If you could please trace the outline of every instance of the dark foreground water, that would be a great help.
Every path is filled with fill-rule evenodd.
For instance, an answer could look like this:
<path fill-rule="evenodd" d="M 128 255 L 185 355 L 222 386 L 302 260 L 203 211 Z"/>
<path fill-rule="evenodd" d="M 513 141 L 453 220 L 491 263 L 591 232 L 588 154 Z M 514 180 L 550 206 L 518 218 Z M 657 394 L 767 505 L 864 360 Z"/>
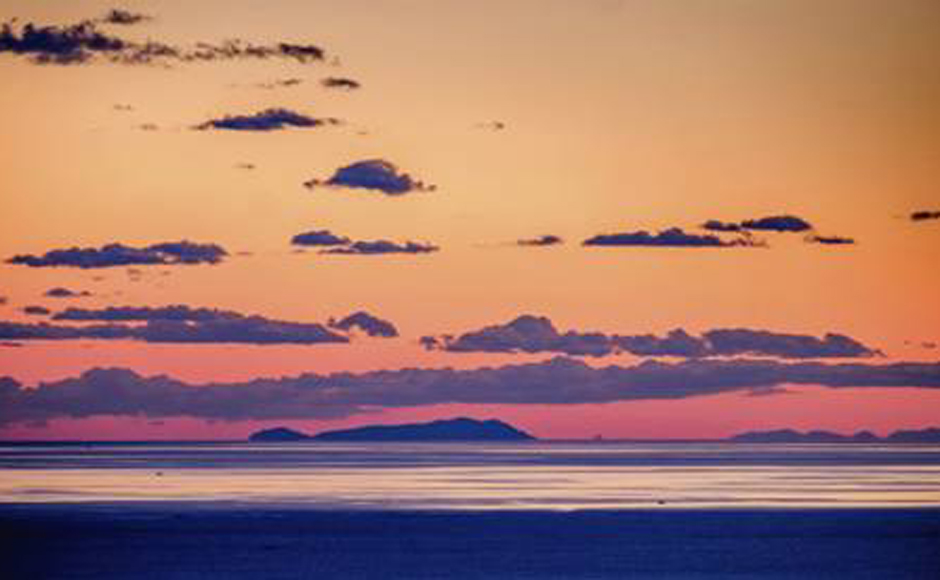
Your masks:
<path fill-rule="evenodd" d="M 283 578 L 399 579 L 528 578 L 940 578 L 940 447 L 909 445 L 752 445 L 717 443 L 633 444 L 537 443 L 517 444 L 142 444 L 0 445 L 0 579 L 92 578 L 96 579 Z"/>
<path fill-rule="evenodd" d="M 180 505 L 113 506 L 83 505 L 0 506 L 0 556 L 4 579 L 91 578 L 347 579 L 588 578 L 940 578 L 940 512 L 929 510 L 720 510 L 524 512 L 339 511 Z"/>

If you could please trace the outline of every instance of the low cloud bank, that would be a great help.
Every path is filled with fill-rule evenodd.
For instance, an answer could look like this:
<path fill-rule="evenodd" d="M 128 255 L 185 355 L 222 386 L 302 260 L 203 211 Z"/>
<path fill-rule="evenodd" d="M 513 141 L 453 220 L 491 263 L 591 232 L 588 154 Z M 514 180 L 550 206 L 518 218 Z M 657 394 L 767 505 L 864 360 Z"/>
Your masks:
<path fill-rule="evenodd" d="M 261 378 L 243 382 L 192 385 L 166 376 L 144 377 L 126 368 L 92 369 L 77 377 L 28 388 L 11 378 L 0 378 L 0 424 L 46 421 L 59 418 L 81 418 L 104 415 L 154 418 L 191 417 L 213 420 L 320 419 L 345 417 L 378 409 L 455 403 L 478 404 L 575 404 L 658 399 L 681 399 L 731 392 L 768 392 L 768 388 L 783 385 L 818 385 L 828 387 L 940 388 L 940 363 L 853 364 L 791 363 L 762 360 L 692 360 L 672 364 L 650 361 L 628 367 L 615 365 L 595 369 L 577 360 L 560 357 L 545 362 L 468 370 L 440 369 L 408 369 L 362 373 L 308 374 L 286 378 Z"/>

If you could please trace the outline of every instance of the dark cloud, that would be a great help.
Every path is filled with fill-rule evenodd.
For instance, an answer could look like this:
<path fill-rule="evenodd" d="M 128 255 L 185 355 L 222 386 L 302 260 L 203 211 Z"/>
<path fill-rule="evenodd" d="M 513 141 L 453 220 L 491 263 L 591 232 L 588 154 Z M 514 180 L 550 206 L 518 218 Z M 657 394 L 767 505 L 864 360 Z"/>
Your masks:
<path fill-rule="evenodd" d="M 750 393 L 784 385 L 817 385 L 827 387 L 940 388 L 940 363 L 850 364 L 790 363 L 762 360 L 692 360 L 672 364 L 650 361 L 628 367 L 614 365 L 596 368 L 568 358 L 556 358 L 545 362 L 468 370 L 440 369 L 408 369 L 362 373 L 306 374 L 295 377 L 194 385 L 165 376 L 143 377 L 128 369 L 91 369 L 78 377 L 27 387 L 10 378 L 0 379 L 0 424 L 107 415 L 154 418 L 191 417 L 213 420 L 252 420 L 344 417 L 377 409 L 444 404 L 577 404 L 640 400 L 671 400 L 733 392 Z"/>
<path fill-rule="evenodd" d="M 704 333 L 703 338 L 707 341 L 711 354 L 721 356 L 746 355 L 766 355 L 787 358 L 844 358 L 876 356 L 880 353 L 845 335 L 828 333 L 821 339 L 812 336 L 771 332 L 766 330 L 738 329 L 716 329 Z"/>
<path fill-rule="evenodd" d="M 614 334 L 610 340 L 618 350 L 639 356 L 675 356 L 692 358 L 709 356 L 713 355 L 706 341 L 701 338 L 690 335 L 684 329 L 675 329 L 668 332 L 664 338 L 652 334 L 619 336 Z"/>
<path fill-rule="evenodd" d="M 155 343 L 206 343 L 291 344 L 349 343 L 348 331 L 354 327 L 362 329 L 370 336 L 397 337 L 397 331 L 392 324 L 364 312 L 359 312 L 338 322 L 332 320 L 327 324 L 275 320 L 260 316 L 245 315 L 234 311 L 206 308 L 194 308 L 183 304 L 155 307 L 120 306 L 97 309 L 69 308 L 54 315 L 52 320 L 83 324 L 77 325 L 22 323 L 0 321 L 0 339 L 27 340 L 76 340 L 80 339 L 133 340 Z M 84 324 L 98 321 L 105 324 Z"/>
<path fill-rule="evenodd" d="M 585 333 L 569 332 L 561 335 L 548 318 L 528 315 L 523 315 L 504 325 L 493 325 L 463 334 L 455 338 L 450 336 L 426 337 L 421 342 L 427 347 L 456 352 L 557 352 L 572 355 L 581 355 L 602 356 L 614 352 L 614 346 L 608 337 L 600 333 Z"/>
<path fill-rule="evenodd" d="M 71 64 L 86 62 L 97 54 L 104 54 L 116 59 L 123 52 L 130 48 L 130 44 L 119 38 L 110 36 L 97 30 L 94 22 L 88 21 L 61 27 L 53 26 L 37 26 L 29 22 L 17 31 L 9 21 L 0 28 L 0 53 L 6 52 L 18 55 L 28 56 L 38 63 Z"/>
<path fill-rule="evenodd" d="M 438 247 L 430 244 L 408 241 L 402 243 L 385 240 L 377 240 L 375 241 L 356 241 L 349 245 L 340 247 L 335 247 L 321 251 L 322 254 L 363 255 L 406 254 L 418 254 L 431 253 L 439 251 Z"/>
<path fill-rule="evenodd" d="M 100 22 L 109 24 L 124 25 L 135 25 L 152 19 L 152 17 L 141 13 L 136 13 L 122 9 L 112 9 L 101 18 Z"/>
<path fill-rule="evenodd" d="M 706 230 L 720 232 L 740 232 L 742 229 L 741 224 L 729 222 L 724 222 L 717 220 L 707 220 L 701 227 Z"/>
<path fill-rule="evenodd" d="M 207 121 L 194 127 L 197 130 L 204 130 L 215 129 L 219 130 L 252 131 L 264 132 L 284 129 L 289 127 L 310 128 L 325 125 L 335 125 L 340 123 L 339 119 L 329 118 L 313 118 L 284 108 L 270 108 L 253 114 L 228 116 Z"/>
<path fill-rule="evenodd" d="M 363 311 L 359 311 L 337 321 L 333 320 L 329 320 L 329 326 L 347 332 L 354 328 L 358 328 L 373 337 L 377 336 L 390 338 L 398 336 L 398 332 L 395 326 L 390 322 L 383 320 Z"/>
<path fill-rule="evenodd" d="M 307 188 L 328 187 L 373 190 L 392 196 L 402 195 L 414 192 L 435 190 L 436 186 L 426 184 L 413 178 L 409 174 L 402 172 L 393 164 L 387 161 L 378 159 L 360 161 L 337 169 L 328 180 L 320 180 L 314 179 L 304 183 Z"/>
<path fill-rule="evenodd" d="M 202 322 L 220 320 L 244 318 L 241 314 L 231 311 L 207 308 L 193 308 L 186 305 L 171 305 L 159 307 L 134 307 L 130 306 L 108 307 L 101 309 L 69 308 L 54 315 L 53 320 L 80 321 L 149 321 L 154 320 L 187 321 Z"/>
<path fill-rule="evenodd" d="M 0 52 L 27 57 L 37 64 L 82 64 L 100 60 L 119 64 L 136 65 L 177 62 L 203 62 L 224 60 L 267 59 L 279 58 L 305 63 L 324 60 L 324 50 L 317 46 L 287 43 L 260 45 L 235 39 L 218 44 L 202 42 L 191 48 L 179 47 L 151 40 L 143 43 L 132 41 L 102 31 L 97 27 L 101 21 L 86 20 L 73 25 L 55 26 L 43 26 L 27 23 L 17 29 L 12 22 L 5 23 L 0 30 Z M 112 11 L 105 20 L 106 24 L 132 24 L 114 21 L 132 19 L 138 16 L 124 11 Z"/>
<path fill-rule="evenodd" d="M 336 235 L 327 230 L 317 230 L 295 235 L 290 242 L 294 245 L 307 246 L 330 246 L 347 245 L 352 241 L 346 237 Z"/>
<path fill-rule="evenodd" d="M 920 211 L 916 211 L 911 213 L 909 217 L 911 221 L 921 221 L 936 220 L 940 219 L 940 211 L 929 211 L 924 210 Z"/>
<path fill-rule="evenodd" d="M 671 228 L 654 234 L 644 231 L 610 234 L 601 234 L 588 239 L 582 243 L 586 246 L 617 246 L 662 247 L 712 247 L 716 248 L 746 246 L 751 247 L 761 245 L 756 241 L 746 237 L 740 237 L 732 239 L 723 239 L 714 235 L 703 235 L 684 232 L 681 228 Z"/>
<path fill-rule="evenodd" d="M 543 235 L 535 238 L 523 239 L 517 240 L 516 245 L 523 246 L 548 246 L 562 244 L 564 240 L 560 237 L 555 235 Z"/>
<path fill-rule="evenodd" d="M 3 296 L 0 296 L 0 305 L 4 305 L 7 304 L 8 300 L 7 297 Z"/>
<path fill-rule="evenodd" d="M 349 341 L 348 337 L 332 332 L 319 323 L 303 323 L 272 320 L 258 316 L 245 316 L 234 318 L 220 318 L 203 321 L 151 320 L 138 330 L 138 339 L 153 343 L 234 343 L 265 344 L 299 344 L 344 343 Z"/>
<path fill-rule="evenodd" d="M 84 339 L 107 340 L 135 340 L 152 343 L 215 343 L 270 344 L 299 344 L 344 343 L 350 341 L 347 337 L 331 331 L 321 324 L 279 321 L 257 316 L 237 316 L 202 319 L 185 319 L 163 318 L 156 315 L 142 325 L 120 324 L 104 324 L 77 326 L 54 325 L 45 323 L 33 324 L 0 321 L 0 339 L 25 340 L 77 340 Z"/>
<path fill-rule="evenodd" d="M 321 85 L 327 88 L 345 90 L 355 90 L 361 88 L 361 83 L 353 79 L 338 77 L 328 77 L 321 80 Z"/>
<path fill-rule="evenodd" d="M 851 358 L 876 356 L 880 353 L 844 335 L 828 334 L 821 339 L 811 336 L 745 329 L 716 329 L 697 337 L 681 329 L 672 330 L 664 338 L 651 334 L 639 335 L 608 335 L 597 332 L 559 332 L 548 318 L 524 315 L 506 324 L 489 326 L 457 336 L 424 337 L 421 341 L 426 348 L 457 352 L 522 352 L 533 353 L 550 352 L 571 355 L 601 356 L 624 352 L 639 356 L 658 356 L 703 357 L 751 355 L 787 358 Z"/>
<path fill-rule="evenodd" d="M 34 305 L 29 305 L 24 307 L 23 307 L 22 311 L 26 314 L 31 315 L 46 316 L 52 313 L 49 309 L 42 306 Z"/>
<path fill-rule="evenodd" d="M 39 323 L 22 323 L 6 321 L 0 321 L 0 339 L 9 340 L 62 340 L 95 339 L 124 339 L 133 338 L 134 328 L 117 325 L 97 325 L 81 327 L 74 327 L 50 324 L 45 322 Z"/>
<path fill-rule="evenodd" d="M 813 226 L 808 222 L 798 217 L 790 215 L 778 215 L 743 221 L 739 223 L 733 222 L 724 222 L 717 220 L 708 220 L 700 226 L 704 229 L 717 232 L 738 232 L 747 230 L 754 231 L 793 232 L 801 232 L 813 230 Z"/>
<path fill-rule="evenodd" d="M 853 238 L 837 236 L 829 236 L 814 235 L 806 237 L 806 242 L 827 245 L 853 245 L 857 243 Z"/>
<path fill-rule="evenodd" d="M 228 254 L 222 247 L 214 244 L 202 244 L 185 241 L 156 244 L 141 248 L 137 248 L 117 243 L 109 244 L 99 248 L 83 248 L 75 247 L 68 249 L 52 250 L 40 256 L 34 255 L 16 255 L 6 261 L 11 264 L 19 264 L 31 267 L 73 267 L 85 269 L 133 265 L 174 265 L 215 264 L 223 260 Z"/>
<path fill-rule="evenodd" d="M 750 230 L 785 232 L 800 232 L 812 230 L 813 226 L 808 222 L 798 217 L 790 215 L 780 215 L 751 220 L 746 220 L 741 223 L 742 228 Z"/>

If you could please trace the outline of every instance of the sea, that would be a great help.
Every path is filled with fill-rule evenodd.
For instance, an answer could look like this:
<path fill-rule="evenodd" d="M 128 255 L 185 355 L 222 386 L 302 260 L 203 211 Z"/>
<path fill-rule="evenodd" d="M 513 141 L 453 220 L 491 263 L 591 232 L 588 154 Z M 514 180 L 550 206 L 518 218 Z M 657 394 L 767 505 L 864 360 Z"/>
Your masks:
<path fill-rule="evenodd" d="M 4 578 L 833 578 L 940 578 L 940 446 L 892 444 L 754 444 L 719 442 L 581 442 L 539 441 L 512 443 L 245 443 L 241 442 L 0 444 L 0 575 Z"/>

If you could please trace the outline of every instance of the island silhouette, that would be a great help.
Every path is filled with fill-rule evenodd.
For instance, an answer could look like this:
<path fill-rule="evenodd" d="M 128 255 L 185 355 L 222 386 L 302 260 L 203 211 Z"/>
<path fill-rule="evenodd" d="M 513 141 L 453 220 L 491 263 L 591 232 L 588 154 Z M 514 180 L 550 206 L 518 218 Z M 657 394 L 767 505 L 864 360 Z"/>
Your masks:
<path fill-rule="evenodd" d="M 285 427 L 279 427 L 258 431 L 250 435 L 249 440 L 255 442 L 330 441 L 531 441 L 537 438 L 507 423 L 496 419 L 480 420 L 464 417 L 420 423 L 391 425 L 373 425 L 341 430 L 326 431 L 311 435 Z"/>

